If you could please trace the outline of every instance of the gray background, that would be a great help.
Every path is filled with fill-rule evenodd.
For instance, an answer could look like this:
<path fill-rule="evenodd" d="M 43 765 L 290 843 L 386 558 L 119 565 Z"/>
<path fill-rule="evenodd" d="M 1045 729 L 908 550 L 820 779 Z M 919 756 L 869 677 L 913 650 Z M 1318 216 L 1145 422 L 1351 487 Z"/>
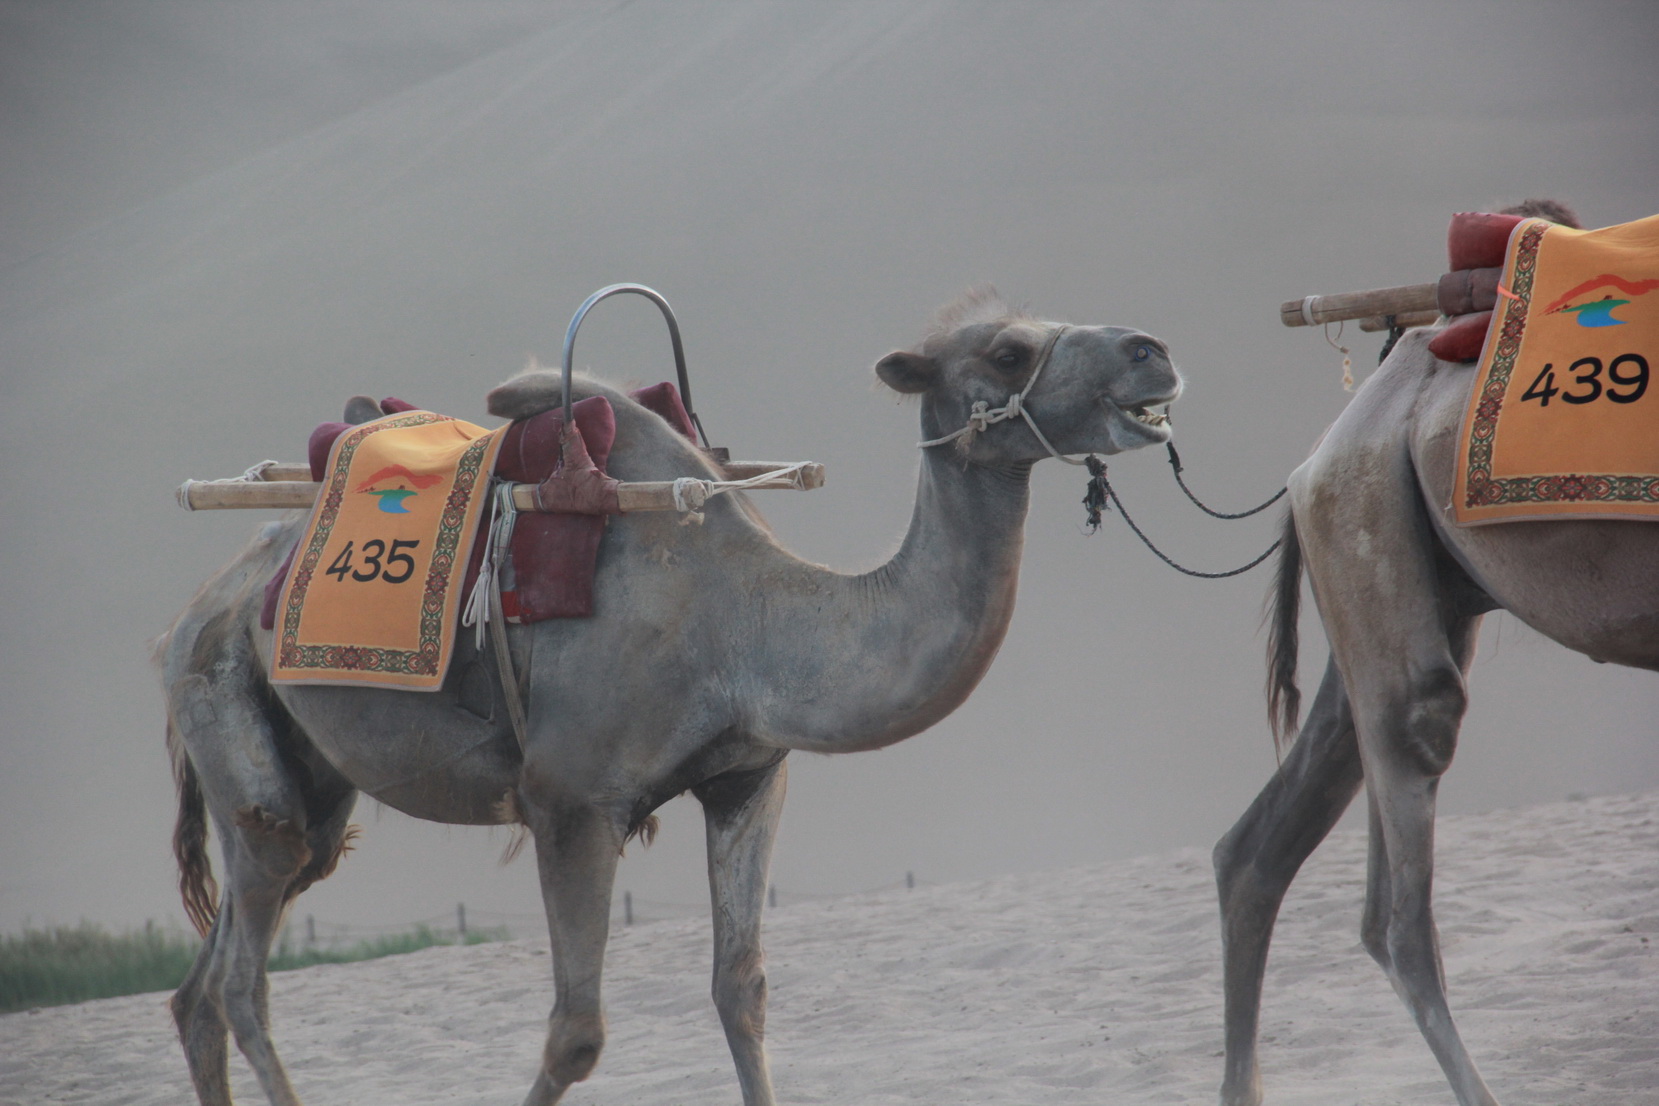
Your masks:
<path fill-rule="evenodd" d="M 119 925 L 179 917 L 168 845 L 174 805 L 147 642 L 261 521 L 250 513 L 182 514 L 171 491 L 185 477 L 231 476 L 265 456 L 299 460 L 309 430 L 362 390 L 484 421 L 482 393 L 535 355 L 554 363 L 568 316 L 590 290 L 619 279 L 653 284 L 676 304 L 706 427 L 737 456 L 825 461 L 826 489 L 759 500 L 786 542 L 806 557 L 851 570 L 883 560 L 907 523 L 916 467 L 914 410 L 873 387 L 868 365 L 919 336 L 933 310 L 972 282 L 991 281 L 1044 317 L 1139 326 L 1167 340 L 1190 381 L 1177 429 L 1192 484 L 1223 508 L 1251 504 L 1276 488 L 1344 402 L 1338 354 L 1315 333 L 1278 325 L 1281 299 L 1435 278 L 1449 214 L 1555 193 L 1599 226 L 1659 211 L 1659 9 L 1635 3 L 503 3 L 157 3 L 0 3 L 0 930 L 85 918 Z M 1038 467 L 1019 611 L 999 661 L 969 704 L 931 732 L 879 754 L 797 758 L 773 876 L 786 897 L 1066 865 L 1215 840 L 1271 772 L 1257 622 L 1265 572 L 1226 582 L 1188 581 L 1157 564 L 1114 519 L 1092 539 L 1080 533 L 1079 473 L 1050 462 Z M 1592 665 L 1500 615 L 1490 618 L 1473 678 L 1474 702 L 1443 806 L 1458 812 L 1659 785 L 1652 676 Z M 430 826 L 363 802 L 366 841 L 299 909 L 333 923 L 396 924 L 469 906 L 478 916 L 538 910 L 531 865 L 495 866 L 505 832 Z M 1244 561 L 1269 540 L 1271 524 L 1206 521 L 1175 496 L 1159 452 L 1115 460 L 1113 477 L 1145 526 L 1181 558 L 1212 569 Z M 648 304 L 617 301 L 584 326 L 580 360 L 613 380 L 651 382 L 671 372 L 661 325 Z M 618 886 L 651 903 L 695 903 L 704 893 L 698 815 L 679 799 L 654 849 L 631 849 Z M 1381 339 L 1348 331 L 1358 370 L 1372 364 Z M 1303 671 L 1310 681 L 1324 657 L 1311 621 Z"/>

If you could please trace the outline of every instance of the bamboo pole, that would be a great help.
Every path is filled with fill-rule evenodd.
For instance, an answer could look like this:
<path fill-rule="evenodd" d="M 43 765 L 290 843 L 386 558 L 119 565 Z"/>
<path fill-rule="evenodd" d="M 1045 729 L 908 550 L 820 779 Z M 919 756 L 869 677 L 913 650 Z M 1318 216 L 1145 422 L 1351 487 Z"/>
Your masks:
<path fill-rule="evenodd" d="M 1311 297 L 1282 303 L 1281 320 L 1284 325 L 1294 327 L 1378 316 L 1399 315 L 1423 311 L 1438 310 L 1437 282 Z"/>
<path fill-rule="evenodd" d="M 1432 324 L 1440 318 L 1440 313 L 1436 310 L 1409 312 L 1392 316 L 1372 316 L 1360 319 L 1359 328 L 1362 332 L 1379 332 L 1391 330 L 1389 319 L 1393 318 L 1393 324 L 1403 329 L 1409 329 Z"/>
<path fill-rule="evenodd" d="M 180 505 L 188 510 L 256 508 L 292 509 L 313 507 L 320 484 L 307 481 L 246 481 L 242 480 L 202 481 L 191 480 L 180 486 L 177 493 Z"/>
<path fill-rule="evenodd" d="M 177 490 L 180 505 L 189 510 L 235 509 L 292 509 L 313 507 L 321 485 L 307 480 L 237 480 L 187 481 Z M 675 510 L 674 481 L 622 482 L 617 490 L 622 511 Z M 825 467 L 819 463 L 808 463 L 796 474 L 776 478 L 754 486 L 754 490 L 813 490 L 825 484 Z M 757 462 L 733 462 L 723 466 L 727 479 L 746 480 L 787 467 L 789 463 Z M 514 488 L 515 505 L 522 511 L 534 511 L 533 485 L 521 484 Z M 303 470 L 309 476 L 309 466 L 287 465 L 270 468 L 266 472 Z M 688 497 L 698 500 L 693 507 L 702 506 L 701 486 Z"/>
<path fill-rule="evenodd" d="M 309 482 L 311 478 L 311 469 L 309 463 L 290 463 L 272 462 L 260 472 L 260 479 L 269 482 Z"/>

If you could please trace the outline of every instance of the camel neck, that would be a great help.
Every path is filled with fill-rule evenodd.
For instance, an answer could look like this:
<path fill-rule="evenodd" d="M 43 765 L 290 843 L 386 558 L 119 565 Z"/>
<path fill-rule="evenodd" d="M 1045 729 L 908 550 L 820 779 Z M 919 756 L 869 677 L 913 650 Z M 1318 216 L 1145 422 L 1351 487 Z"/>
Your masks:
<path fill-rule="evenodd" d="M 767 741 L 793 748 L 835 753 L 881 747 L 914 735 L 939 721 L 964 700 L 984 674 L 1000 646 L 1013 611 L 1029 491 L 1030 464 L 1000 470 L 963 464 L 954 449 L 925 450 L 911 523 L 900 549 L 888 563 L 864 575 L 847 576 L 824 572 L 788 611 L 774 606 L 770 618 L 799 619 L 792 632 L 774 623 L 786 644 L 768 665 L 769 679 L 778 681 L 765 717 L 756 720 Z M 818 648 L 817 654 L 791 646 L 804 632 Z"/>

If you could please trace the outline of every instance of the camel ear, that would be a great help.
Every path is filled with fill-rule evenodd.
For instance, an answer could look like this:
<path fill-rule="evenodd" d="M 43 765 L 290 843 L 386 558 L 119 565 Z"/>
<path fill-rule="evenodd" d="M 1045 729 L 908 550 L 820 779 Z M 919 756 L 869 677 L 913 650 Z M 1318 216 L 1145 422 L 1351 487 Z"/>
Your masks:
<path fill-rule="evenodd" d="M 886 385 L 899 393 L 910 394 L 924 392 L 933 386 L 939 375 L 939 366 L 934 359 L 917 353 L 905 351 L 896 351 L 884 357 L 875 364 L 875 372 Z"/>

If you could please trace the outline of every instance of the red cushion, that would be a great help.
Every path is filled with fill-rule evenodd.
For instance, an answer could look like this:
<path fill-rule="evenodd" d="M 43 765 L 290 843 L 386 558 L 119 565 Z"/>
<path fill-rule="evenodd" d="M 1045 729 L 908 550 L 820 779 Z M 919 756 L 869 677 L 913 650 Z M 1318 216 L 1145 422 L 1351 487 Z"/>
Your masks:
<path fill-rule="evenodd" d="M 1429 349 L 1438 358 L 1446 361 L 1463 362 L 1474 361 L 1480 356 L 1493 314 L 1491 310 L 1459 317 L 1430 340 Z"/>
<path fill-rule="evenodd" d="M 1497 267 L 1503 266 L 1510 234 L 1523 217 L 1515 215 L 1465 212 L 1454 214 L 1448 229 L 1449 270 Z"/>

